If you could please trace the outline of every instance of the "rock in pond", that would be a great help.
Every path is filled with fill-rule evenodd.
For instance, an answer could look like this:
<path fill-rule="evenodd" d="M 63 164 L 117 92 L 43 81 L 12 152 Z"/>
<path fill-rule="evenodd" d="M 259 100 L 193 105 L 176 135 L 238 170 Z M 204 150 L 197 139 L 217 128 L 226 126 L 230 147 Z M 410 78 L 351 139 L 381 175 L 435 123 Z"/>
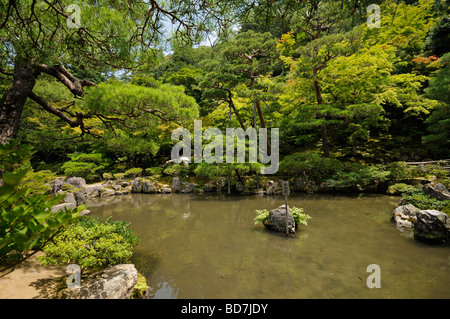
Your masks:
<path fill-rule="evenodd" d="M 285 205 L 282 205 L 270 211 L 269 210 L 269 215 L 267 219 L 264 220 L 263 225 L 268 229 L 280 232 L 286 233 L 286 212 Z M 295 234 L 295 223 L 294 219 L 288 211 L 288 228 L 289 234 Z M 288 208 L 289 211 L 289 205 Z"/>
<path fill-rule="evenodd" d="M 417 212 L 419 212 L 419 209 L 414 206 L 410 204 L 406 204 L 408 205 L 402 205 L 397 207 L 392 213 L 392 218 L 393 220 L 396 224 L 398 228 L 403 227 L 409 228 L 413 228 L 416 217 Z"/>
<path fill-rule="evenodd" d="M 445 243 L 450 244 L 450 217 L 444 213 L 440 211 L 434 210 L 422 210 L 416 213 L 416 220 L 414 223 L 414 237 L 419 240 L 432 243 Z"/>

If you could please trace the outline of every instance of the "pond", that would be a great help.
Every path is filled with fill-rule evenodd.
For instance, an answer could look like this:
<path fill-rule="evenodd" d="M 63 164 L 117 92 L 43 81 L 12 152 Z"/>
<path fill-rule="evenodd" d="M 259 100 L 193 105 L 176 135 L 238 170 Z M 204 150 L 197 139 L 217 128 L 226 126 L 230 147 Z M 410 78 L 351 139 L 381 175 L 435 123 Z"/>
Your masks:
<path fill-rule="evenodd" d="M 358 195 L 352 196 L 309 194 L 291 195 L 288 200 L 290 206 L 301 207 L 312 217 L 307 226 L 300 226 L 294 239 L 266 230 L 262 224 L 254 225 L 255 209 L 273 209 L 285 203 L 282 196 L 241 196 L 186 194 L 134 194 L 108 199 L 91 200 L 87 203 L 93 217 L 99 217 L 102 221 L 112 215 L 112 220 L 123 220 L 129 222 L 141 240 L 135 251 L 132 261 L 153 289 L 150 298 L 211 299 L 241 299 L 259 298 L 264 299 L 337 298 L 450 298 L 450 246 L 425 244 L 403 235 L 390 220 L 392 211 L 397 205 L 399 197 L 380 195 Z M 368 288 L 366 281 L 372 273 L 367 267 L 373 263 L 380 267 L 380 288 Z"/>

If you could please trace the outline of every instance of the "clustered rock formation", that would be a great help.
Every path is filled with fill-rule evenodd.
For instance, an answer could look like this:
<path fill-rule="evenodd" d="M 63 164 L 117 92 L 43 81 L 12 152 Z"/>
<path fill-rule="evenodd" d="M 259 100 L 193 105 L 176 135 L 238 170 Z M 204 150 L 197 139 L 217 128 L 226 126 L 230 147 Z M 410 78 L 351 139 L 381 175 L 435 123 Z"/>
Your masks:
<path fill-rule="evenodd" d="M 406 234 L 406 235 L 425 242 L 450 244 L 450 216 L 438 210 L 421 210 L 410 204 L 405 205 L 403 199 L 402 199 L 399 206 L 392 212 L 392 218 L 398 229 Z M 441 184 L 431 185 L 433 184 L 428 184 L 423 187 L 425 193 L 438 200 L 450 200 L 450 192 Z"/>

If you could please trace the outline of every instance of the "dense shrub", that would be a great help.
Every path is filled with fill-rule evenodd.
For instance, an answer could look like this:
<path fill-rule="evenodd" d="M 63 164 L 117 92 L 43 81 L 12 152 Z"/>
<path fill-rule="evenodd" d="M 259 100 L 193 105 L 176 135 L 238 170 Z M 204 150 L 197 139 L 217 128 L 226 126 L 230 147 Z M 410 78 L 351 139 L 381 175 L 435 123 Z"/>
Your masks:
<path fill-rule="evenodd" d="M 143 169 L 141 168 L 132 168 L 125 171 L 124 176 L 125 177 L 134 177 L 141 176 Z"/>
<path fill-rule="evenodd" d="M 450 200 L 441 201 L 434 198 L 423 192 L 423 188 L 419 188 L 409 192 L 404 192 L 402 195 L 404 199 L 404 204 L 411 204 L 419 209 L 424 210 L 428 210 L 432 209 L 442 211 L 448 213 L 449 210 Z"/>
<path fill-rule="evenodd" d="M 44 265 L 54 264 L 59 265 L 70 263 L 78 264 L 84 270 L 91 270 L 103 268 L 109 265 L 113 265 L 128 262 L 132 255 L 134 247 L 139 243 L 139 238 L 135 236 L 133 230 L 129 229 L 130 224 L 120 221 L 110 222 L 110 219 L 102 223 L 96 218 L 83 216 L 78 222 L 72 224 L 63 232 L 54 238 L 52 242 L 47 244 L 43 249 L 46 254 L 38 259 Z"/>
<path fill-rule="evenodd" d="M 72 176 L 83 177 L 87 182 L 91 182 L 100 179 L 102 171 L 109 165 L 109 161 L 106 159 L 104 159 L 102 154 L 98 153 L 84 154 L 86 153 L 75 153 L 71 156 L 71 160 L 63 164 L 62 169 L 66 176 Z"/>
<path fill-rule="evenodd" d="M 33 194 L 37 193 L 41 194 L 50 192 L 51 188 L 50 181 L 54 180 L 57 177 L 56 174 L 50 171 L 46 170 L 35 172 L 31 169 L 29 169 L 24 177 L 19 184 L 18 187 L 19 190 L 25 188 L 27 189 L 27 194 Z"/>
<path fill-rule="evenodd" d="M 226 176 L 228 171 L 229 167 L 228 165 L 220 164 L 216 164 L 200 163 L 198 164 L 197 164 L 193 171 L 196 176 L 202 178 L 212 178 L 222 176 Z"/>
<path fill-rule="evenodd" d="M 306 153 L 298 153 L 290 155 L 284 157 L 279 166 L 278 174 L 292 176 L 305 176 L 313 180 L 318 184 L 323 180 L 330 177 L 343 169 L 343 164 L 338 160 L 334 158 L 323 158 L 318 152 L 310 152 Z"/>
<path fill-rule="evenodd" d="M 160 176 L 163 172 L 163 168 L 161 167 L 149 167 L 151 168 L 146 168 L 145 171 L 148 175 L 152 176 L 156 175 Z"/>
<path fill-rule="evenodd" d="M 328 180 L 330 187 L 350 187 L 354 186 L 359 187 L 363 189 L 368 186 L 372 185 L 376 185 L 387 180 L 392 172 L 386 170 L 382 165 L 377 165 L 375 166 L 362 166 L 358 169 L 350 171 L 344 171 L 336 173 L 332 178 L 333 179 Z"/>
<path fill-rule="evenodd" d="M 398 183 L 388 187 L 387 193 L 393 195 L 406 194 L 404 193 L 409 194 L 415 191 L 416 189 L 414 186 L 403 183 Z"/>
<path fill-rule="evenodd" d="M 413 177 L 413 172 L 408 166 L 405 162 L 394 162 L 389 164 L 388 164 L 387 168 L 388 170 L 391 174 L 390 178 L 393 180 L 402 180 L 407 179 Z"/>
<path fill-rule="evenodd" d="M 125 173 L 116 173 L 113 175 L 115 179 L 120 180 L 124 178 L 125 177 Z"/>
<path fill-rule="evenodd" d="M 187 174 L 188 170 L 188 168 L 182 164 L 173 164 L 164 169 L 164 174 L 176 177 L 179 177 Z"/>

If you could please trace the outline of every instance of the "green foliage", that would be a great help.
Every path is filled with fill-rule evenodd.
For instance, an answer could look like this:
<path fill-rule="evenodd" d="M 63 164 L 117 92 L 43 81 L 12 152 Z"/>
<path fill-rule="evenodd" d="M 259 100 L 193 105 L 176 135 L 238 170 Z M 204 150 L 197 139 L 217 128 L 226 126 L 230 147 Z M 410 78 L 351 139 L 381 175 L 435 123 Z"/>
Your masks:
<path fill-rule="evenodd" d="M 139 238 L 134 235 L 134 231 L 129 228 L 131 224 L 120 221 L 110 222 L 110 218 L 102 223 L 96 218 L 83 216 L 78 222 L 72 224 L 43 248 L 45 255 L 38 259 L 44 265 L 63 265 L 69 263 L 73 263 L 77 264 L 84 270 L 91 270 L 103 268 L 109 265 L 112 265 L 129 262 L 134 249 L 139 242 Z"/>
<path fill-rule="evenodd" d="M 255 216 L 254 221 L 255 225 L 261 223 L 262 223 L 267 219 L 269 215 L 269 211 L 267 209 L 264 209 L 260 210 L 256 210 L 256 218 Z"/>
<path fill-rule="evenodd" d="M 355 187 L 363 189 L 371 185 L 376 185 L 387 180 L 391 173 L 391 172 L 385 170 L 385 167 L 381 165 L 376 165 L 374 166 L 361 166 L 355 170 L 339 172 L 332 177 L 328 182 L 330 187 Z"/>
<path fill-rule="evenodd" d="M 100 178 L 102 171 L 109 165 L 109 161 L 103 158 L 103 155 L 100 153 L 93 153 L 89 154 L 81 153 L 74 153 L 71 157 L 70 161 L 64 163 L 62 167 L 66 176 L 73 176 L 85 178 L 87 182 L 91 182 L 96 180 Z"/>
<path fill-rule="evenodd" d="M 161 167 L 149 167 L 151 168 L 147 168 L 146 167 L 145 172 L 151 176 L 154 175 L 160 175 L 162 174 L 164 169 Z"/>
<path fill-rule="evenodd" d="M 427 37 L 427 43 L 426 48 L 436 55 L 441 56 L 446 53 L 450 52 L 450 16 L 443 16 L 431 29 Z"/>
<path fill-rule="evenodd" d="M 148 289 L 151 289 L 147 284 L 146 278 L 141 274 L 139 272 L 137 275 L 137 282 L 135 286 L 133 287 L 133 291 L 131 296 L 130 299 L 142 299 L 142 298 Z"/>
<path fill-rule="evenodd" d="M 102 175 L 105 180 L 111 180 L 113 177 L 114 176 L 110 173 L 103 173 L 103 175 Z"/>
<path fill-rule="evenodd" d="M 305 213 L 303 208 L 291 207 L 290 210 L 291 215 L 293 216 L 296 226 L 301 225 L 299 224 L 306 225 L 308 224 L 308 220 L 312 218 L 311 216 Z"/>
<path fill-rule="evenodd" d="M 188 170 L 187 167 L 182 164 L 172 164 L 165 168 L 163 172 L 164 174 L 176 177 L 181 177 L 187 174 Z"/>
<path fill-rule="evenodd" d="M 115 179 L 121 180 L 122 179 L 126 176 L 125 175 L 124 173 L 116 173 L 113 175 Z"/>
<path fill-rule="evenodd" d="M 27 188 L 27 194 L 41 193 L 40 194 L 49 192 L 51 190 L 51 186 L 49 182 L 53 180 L 57 177 L 56 174 L 49 170 L 42 170 L 35 173 L 31 168 L 26 174 L 18 186 L 18 190 L 19 189 Z"/>
<path fill-rule="evenodd" d="M 396 183 L 396 184 L 389 186 L 387 192 L 389 194 L 396 195 L 405 194 L 409 194 L 413 193 L 416 189 L 414 186 L 403 183 Z"/>
<path fill-rule="evenodd" d="M 294 219 L 296 226 L 296 227 L 300 225 L 306 225 L 308 224 L 308 220 L 311 219 L 311 216 L 305 213 L 303 208 L 291 207 L 289 209 L 291 214 Z M 269 212 L 266 208 L 261 210 L 256 210 L 256 215 L 254 219 L 254 221 L 255 225 L 261 223 L 263 223 L 269 216 Z"/>
<path fill-rule="evenodd" d="M 222 176 L 226 176 L 228 172 L 229 166 L 230 165 L 222 164 L 218 163 L 213 165 L 203 162 L 198 164 L 197 164 L 194 170 L 193 171 L 196 176 L 202 178 L 212 178 Z"/>
<path fill-rule="evenodd" d="M 428 125 L 428 134 L 422 137 L 422 141 L 426 145 L 438 156 L 448 156 L 448 150 L 450 147 L 450 96 L 450 53 L 446 53 L 439 61 L 439 64 L 443 66 L 430 80 L 428 88 L 425 89 L 427 96 L 444 102 L 436 107 L 425 121 Z"/>
<path fill-rule="evenodd" d="M 343 169 L 343 164 L 339 160 L 332 158 L 324 158 L 320 156 L 318 152 L 310 152 L 306 153 L 297 153 L 290 155 L 284 157 L 279 166 L 279 174 L 291 176 L 305 176 L 319 183 L 324 179 L 330 177 Z"/>
<path fill-rule="evenodd" d="M 441 201 L 434 198 L 423 192 L 424 191 L 420 188 L 410 192 L 409 191 L 402 194 L 403 198 L 404 198 L 405 204 L 411 204 L 419 209 L 424 210 L 433 210 L 431 209 L 448 212 L 450 204 L 450 200 Z"/>
<path fill-rule="evenodd" d="M 394 162 L 387 165 L 387 170 L 391 173 L 390 175 L 390 179 L 395 180 L 402 180 L 407 179 L 413 177 L 413 172 L 408 166 L 405 162 L 399 161 L 401 162 Z"/>
<path fill-rule="evenodd" d="M 15 258 L 21 260 L 25 258 L 30 250 L 40 248 L 44 245 L 66 226 L 78 218 L 80 211 L 84 209 L 84 205 L 72 210 L 61 210 L 54 213 L 49 209 L 58 203 L 63 199 L 60 197 L 50 197 L 40 185 L 35 189 L 30 189 L 30 180 L 19 186 L 28 172 L 28 166 L 24 166 L 14 169 L 14 165 L 10 165 L 10 159 L 13 157 L 17 164 L 27 161 L 31 154 L 31 149 L 26 147 L 21 147 L 13 142 L 6 145 L 0 145 L 0 166 L 10 170 L 4 172 L 3 177 L 4 184 L 0 189 L 0 261 L 9 257 Z"/>
<path fill-rule="evenodd" d="M 132 169 L 128 169 L 124 174 L 125 177 L 130 177 L 130 176 L 132 177 L 141 176 L 143 169 L 141 168 L 130 168 Z"/>

